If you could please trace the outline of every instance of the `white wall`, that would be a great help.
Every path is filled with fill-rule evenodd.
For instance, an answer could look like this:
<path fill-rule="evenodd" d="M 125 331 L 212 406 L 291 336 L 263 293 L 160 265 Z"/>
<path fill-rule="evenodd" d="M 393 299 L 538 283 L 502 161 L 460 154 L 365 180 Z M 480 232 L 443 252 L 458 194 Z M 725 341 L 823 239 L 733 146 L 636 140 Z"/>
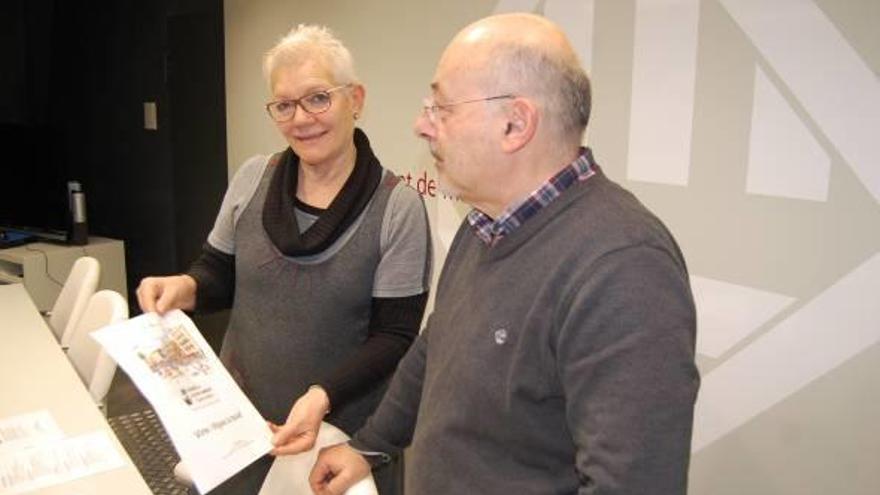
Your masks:
<path fill-rule="evenodd" d="M 594 80 L 594 112 L 587 138 L 604 170 L 643 199 L 673 229 L 688 259 L 699 309 L 699 363 L 704 379 L 697 408 L 690 492 L 694 494 L 875 494 L 880 492 L 880 431 L 874 423 L 880 412 L 880 152 L 874 141 L 880 133 L 880 2 L 873 0 L 486 0 L 451 2 L 409 1 L 229 0 L 225 1 L 228 134 L 231 173 L 250 154 L 272 152 L 284 146 L 261 107 L 268 95 L 260 75 L 260 55 L 296 22 L 324 23 L 333 28 L 352 50 L 368 94 L 364 126 L 385 165 L 399 173 L 434 178 L 429 154 L 410 131 L 440 52 L 452 34 L 472 20 L 497 11 L 522 10 L 538 12 L 565 26 Z M 444 199 L 427 198 L 439 264 L 466 208 Z"/>

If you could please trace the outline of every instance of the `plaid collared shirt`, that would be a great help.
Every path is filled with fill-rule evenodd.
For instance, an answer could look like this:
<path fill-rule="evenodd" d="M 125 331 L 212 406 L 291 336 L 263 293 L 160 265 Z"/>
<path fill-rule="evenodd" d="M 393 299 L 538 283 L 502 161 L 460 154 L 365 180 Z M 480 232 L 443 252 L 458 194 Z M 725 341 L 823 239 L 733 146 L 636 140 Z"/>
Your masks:
<path fill-rule="evenodd" d="M 478 210 L 474 209 L 469 212 L 467 219 L 477 236 L 486 244 L 490 246 L 495 244 L 503 237 L 508 235 L 543 208 L 549 204 L 571 186 L 576 183 L 585 181 L 596 173 L 597 166 L 594 161 L 591 151 L 583 146 L 577 159 L 568 166 L 561 170 L 521 201 L 510 206 L 495 220 Z"/>

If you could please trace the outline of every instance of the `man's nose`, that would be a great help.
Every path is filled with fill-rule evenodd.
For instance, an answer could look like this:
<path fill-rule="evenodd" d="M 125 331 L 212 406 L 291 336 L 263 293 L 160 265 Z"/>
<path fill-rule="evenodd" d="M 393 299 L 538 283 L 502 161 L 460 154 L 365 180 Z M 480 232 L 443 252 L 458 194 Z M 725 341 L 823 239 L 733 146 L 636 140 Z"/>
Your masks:
<path fill-rule="evenodd" d="M 417 137 L 429 140 L 434 137 L 435 132 L 435 128 L 427 114 L 427 110 L 423 109 L 418 115 L 414 123 L 414 132 Z"/>

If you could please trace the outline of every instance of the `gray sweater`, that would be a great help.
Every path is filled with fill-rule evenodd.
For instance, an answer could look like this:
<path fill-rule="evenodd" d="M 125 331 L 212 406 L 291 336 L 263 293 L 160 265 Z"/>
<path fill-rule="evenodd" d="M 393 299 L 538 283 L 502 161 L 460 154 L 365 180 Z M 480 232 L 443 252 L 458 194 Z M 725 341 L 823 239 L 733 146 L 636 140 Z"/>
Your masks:
<path fill-rule="evenodd" d="M 384 400 L 352 443 L 362 450 L 391 452 L 411 444 L 406 475 L 407 494 L 684 494 L 686 490 L 693 408 L 700 379 L 694 363 L 695 313 L 684 260 L 673 238 L 660 221 L 627 192 L 599 173 L 585 182 L 574 185 L 512 233 L 490 248 L 478 239 L 467 224 L 462 224 L 450 249 L 439 283 L 435 308 L 427 326 L 400 365 Z"/>

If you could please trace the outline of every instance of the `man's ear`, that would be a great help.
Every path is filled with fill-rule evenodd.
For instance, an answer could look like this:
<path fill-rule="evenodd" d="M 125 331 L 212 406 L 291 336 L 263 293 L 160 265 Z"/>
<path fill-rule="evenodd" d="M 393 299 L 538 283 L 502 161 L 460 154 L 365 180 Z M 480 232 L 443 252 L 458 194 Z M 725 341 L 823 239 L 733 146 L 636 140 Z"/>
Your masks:
<path fill-rule="evenodd" d="M 515 97 L 510 104 L 506 115 L 507 119 L 503 132 L 502 143 L 502 151 L 506 153 L 513 153 L 518 151 L 524 147 L 533 139 L 537 129 L 540 115 L 537 107 L 533 102 L 526 98 L 520 97 Z"/>

